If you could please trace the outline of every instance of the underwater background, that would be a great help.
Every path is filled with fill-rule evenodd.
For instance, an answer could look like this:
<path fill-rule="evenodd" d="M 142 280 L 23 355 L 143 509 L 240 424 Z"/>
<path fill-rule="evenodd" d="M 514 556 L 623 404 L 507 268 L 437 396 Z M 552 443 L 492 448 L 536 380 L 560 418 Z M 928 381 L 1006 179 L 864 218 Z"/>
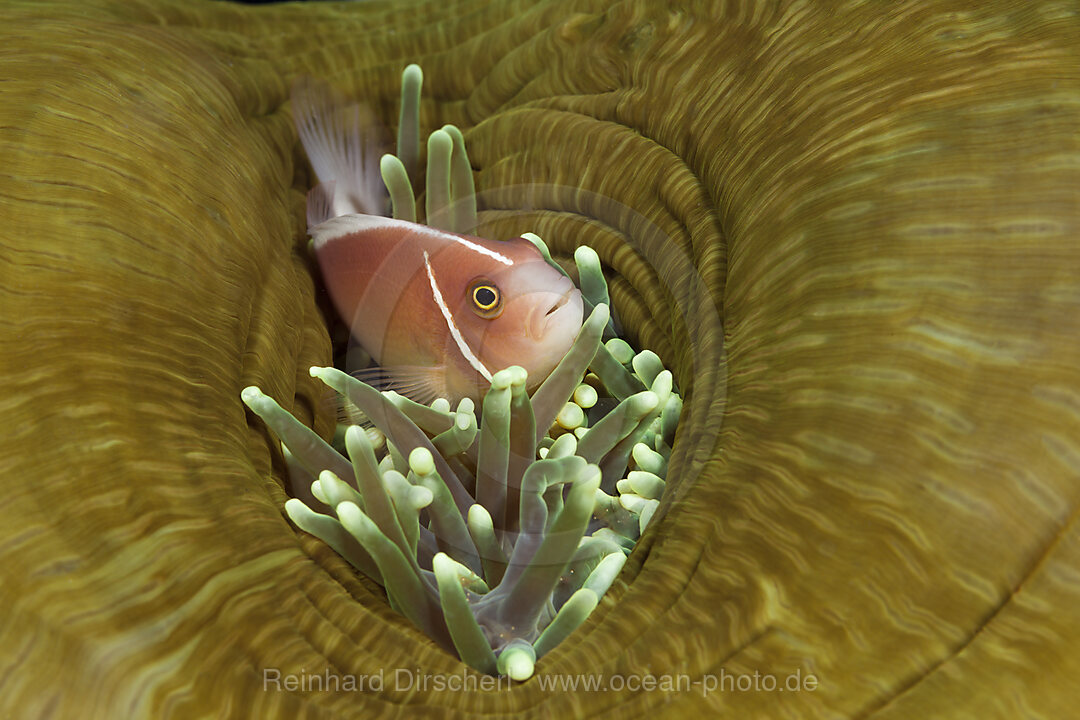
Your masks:
<path fill-rule="evenodd" d="M 793 1 L 290 3 L 260 6 L 189 0 L 9 1 L 0 6 L 0 320 L 0 458 L 6 492 L 0 523 L 0 717 L 690 717 L 1069 717 L 1080 674 L 1080 482 L 1080 245 L 1080 13 L 1073 2 Z M 285 466 L 275 441 L 238 400 L 241 388 L 256 384 L 326 437 L 336 420 L 309 368 L 332 358 L 324 297 L 305 249 L 304 194 L 313 182 L 292 126 L 288 88 L 301 73 L 328 80 L 393 125 L 401 68 L 413 61 L 424 67 L 423 132 L 452 122 L 466 133 L 485 238 L 536 232 L 565 260 L 582 243 L 598 252 L 625 335 L 663 358 L 685 400 L 660 510 L 588 622 L 541 661 L 529 682 L 482 689 L 473 672 L 390 609 L 381 590 L 285 517 Z"/>

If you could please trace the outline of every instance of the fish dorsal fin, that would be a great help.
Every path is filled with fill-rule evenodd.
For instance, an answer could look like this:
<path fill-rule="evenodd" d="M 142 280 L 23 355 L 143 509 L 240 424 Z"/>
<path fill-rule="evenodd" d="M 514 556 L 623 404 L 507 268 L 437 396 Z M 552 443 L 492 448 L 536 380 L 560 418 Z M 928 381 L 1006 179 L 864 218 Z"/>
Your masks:
<path fill-rule="evenodd" d="M 348 103 L 334 92 L 327 84 L 305 76 L 295 81 L 292 92 L 294 122 L 308 158 L 321 183 L 334 182 L 331 217 L 351 213 L 383 214 L 386 210 L 387 194 L 382 183 L 379 165 L 384 143 L 380 139 L 381 132 L 376 118 L 368 107 L 357 103 Z"/>
<path fill-rule="evenodd" d="M 317 185 L 307 193 L 306 216 L 307 225 L 309 229 L 334 217 L 333 204 L 335 181 L 328 181 Z"/>
<path fill-rule="evenodd" d="M 392 390 L 418 403 L 428 405 L 438 397 L 448 398 L 449 394 L 446 381 L 446 365 L 435 366 L 388 366 L 367 368 L 350 373 L 356 378 L 381 390 Z"/>

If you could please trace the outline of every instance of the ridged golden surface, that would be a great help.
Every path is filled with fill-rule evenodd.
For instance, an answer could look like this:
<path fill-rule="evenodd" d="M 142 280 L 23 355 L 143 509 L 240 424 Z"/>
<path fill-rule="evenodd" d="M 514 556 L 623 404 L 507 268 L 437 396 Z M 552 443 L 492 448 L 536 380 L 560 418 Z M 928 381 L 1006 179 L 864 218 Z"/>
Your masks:
<path fill-rule="evenodd" d="M 0 399 L 3 505 L 0 511 L 0 716 L 20 718 L 395 717 L 1064 718 L 1080 701 L 1080 242 L 1080 11 L 1074 2 L 602 2 L 598 1 L 314 4 L 255 8 L 186 0 L 34 2 L 0 6 Z M 562 253 L 588 241 L 612 271 L 612 296 L 630 337 L 660 352 L 687 395 L 666 508 L 586 627 L 540 662 L 537 677 L 512 690 L 461 692 L 395 688 L 394 672 L 473 674 L 422 636 L 324 545 L 295 530 L 283 516 L 283 469 L 274 442 L 240 404 L 239 389 L 253 382 L 326 432 L 331 412 L 305 368 L 329 360 L 330 346 L 301 227 L 302 194 L 309 180 L 288 114 L 288 83 L 304 71 L 363 97 L 392 125 L 399 70 L 411 60 L 425 67 L 424 132 L 450 121 L 465 128 L 481 192 L 484 232 L 497 236 L 534 229 Z M 545 691 L 540 681 L 582 674 L 685 674 L 690 691 Z M 263 689 L 264 672 L 386 676 L 384 689 L 357 693 Z M 703 691 L 700 680 L 798 672 L 818 679 L 813 692 Z"/>

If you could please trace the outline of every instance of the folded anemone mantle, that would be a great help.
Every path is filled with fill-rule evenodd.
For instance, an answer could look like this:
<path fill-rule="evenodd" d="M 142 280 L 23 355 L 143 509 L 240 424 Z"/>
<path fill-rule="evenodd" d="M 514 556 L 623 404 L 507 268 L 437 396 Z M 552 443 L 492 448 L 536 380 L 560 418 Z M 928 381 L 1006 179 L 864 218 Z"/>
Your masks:
<path fill-rule="evenodd" d="M 9 717 L 501 717 L 1065 717 L 1076 704 L 1080 671 L 1080 481 L 1080 18 L 1071 2 L 797 2 L 793 1 L 320 3 L 254 7 L 185 0 L 15 2 L 0 8 L 0 361 L 4 495 L 0 526 L 0 714 Z M 301 73 L 327 79 L 393 125 L 400 70 L 411 61 L 425 67 L 424 132 L 451 122 L 466 132 L 481 201 L 479 234 L 498 238 L 533 230 L 564 258 L 580 243 L 594 247 L 609 273 L 613 306 L 632 339 L 662 356 L 687 398 L 660 514 L 589 621 L 538 665 L 536 677 L 509 690 L 457 692 L 394 679 L 471 673 L 391 610 L 378 590 L 284 517 L 284 467 L 274 441 L 237 400 L 240 388 L 256 384 L 325 435 L 333 415 L 307 367 L 331 361 L 326 311 L 304 244 L 302 194 L 312 184 L 290 121 L 289 84 Z M 266 687 L 273 674 L 386 678 L 360 691 Z M 708 685 L 753 676 L 814 675 L 815 689 L 780 693 Z M 613 683 L 606 692 L 544 690 L 543 677 L 580 678 L 586 672 Z M 648 674 L 686 676 L 688 691 L 633 690 Z"/>

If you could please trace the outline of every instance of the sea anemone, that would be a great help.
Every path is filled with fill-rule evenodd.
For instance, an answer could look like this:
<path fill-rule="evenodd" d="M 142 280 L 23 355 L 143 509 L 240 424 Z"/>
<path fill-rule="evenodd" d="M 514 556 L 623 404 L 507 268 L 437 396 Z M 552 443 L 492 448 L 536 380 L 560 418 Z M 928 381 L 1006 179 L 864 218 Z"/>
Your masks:
<path fill-rule="evenodd" d="M 494 374 L 478 420 L 472 399 L 463 398 L 454 412 L 442 397 L 426 407 L 392 391 L 383 392 L 333 367 L 312 367 L 309 372 L 341 395 L 346 407 L 375 426 L 350 425 L 343 433 L 347 459 L 254 386 L 243 389 L 241 398 L 280 438 L 294 484 L 307 487 L 323 514 L 294 497 L 284 507 L 296 526 L 324 540 L 357 569 L 384 587 L 390 603 L 427 634 L 475 669 L 523 681 L 532 675 L 535 660 L 568 636 L 594 609 L 658 507 L 681 404 L 669 373 L 651 351 L 635 354 L 625 341 L 612 336 L 607 288 L 596 253 L 584 245 L 574 254 L 584 298 L 591 311 L 567 355 L 529 397 L 525 369 L 513 365 Z M 426 218 L 456 232 L 473 228 L 477 203 L 463 137 L 454 126 L 444 126 L 428 139 Z M 404 159 L 388 154 L 379 163 L 396 218 L 413 221 L 415 201 L 407 167 L 414 163 L 422 73 L 412 64 L 403 72 L 398 148 Z M 548 262 L 561 270 L 538 235 L 528 234 Z"/>
<path fill-rule="evenodd" d="M 5 429 L 0 444 L 6 482 L 0 548 L 1 717 L 521 718 L 642 717 L 1068 717 L 1080 696 L 1080 544 L 1074 521 L 1080 500 L 1080 289 L 1080 162 L 1080 18 L 1066 2 L 629 2 L 287 3 L 249 7 L 206 0 L 40 0 L 2 4 L 4 52 L 0 195 L 7 223 L 0 272 Z M 335 364 L 303 238 L 302 197 L 308 186 L 288 108 L 290 80 L 308 73 L 370 98 L 379 118 L 394 115 L 401 66 L 419 57 L 441 92 L 422 106 L 426 119 L 463 128 L 480 197 L 480 235 L 503 238 L 533 228 L 561 258 L 583 241 L 600 255 L 625 337 L 663 356 L 686 400 L 660 510 L 589 621 L 536 666 L 544 681 L 666 673 L 690 679 L 693 691 L 546 690 L 538 677 L 504 692 L 389 683 L 395 675 L 480 677 L 390 609 L 376 585 L 284 515 L 286 470 L 264 424 L 236 400 L 253 383 L 325 438 L 334 420 L 308 367 Z M 799 671 L 822 680 L 815 692 L 699 692 L 708 680 Z M 268 672 L 388 677 L 384 689 L 266 687 Z M 641 253 L 651 226 L 660 230 L 662 253 Z M 677 251 L 689 261 L 674 273 L 662 262 Z M 694 317 L 695 297 L 717 310 Z M 696 277 L 702 293 L 678 295 Z"/>
<path fill-rule="evenodd" d="M 427 408 L 392 392 L 382 392 L 334 368 L 313 367 L 310 373 L 347 398 L 375 424 L 386 444 L 379 458 L 369 432 L 353 424 L 344 434 L 348 460 L 255 387 L 246 388 L 241 397 L 281 438 L 293 476 L 311 480 L 313 497 L 330 508 L 330 514 L 319 514 L 294 497 L 285 504 L 288 515 L 299 527 L 323 539 L 355 567 L 385 587 L 392 606 L 475 669 L 523 680 L 531 675 L 534 661 L 581 624 L 611 583 L 630 549 L 653 515 L 664 487 L 662 475 L 679 407 L 668 370 L 657 373 L 649 388 L 628 396 L 587 430 L 580 417 L 556 422 L 557 416 L 583 414 L 573 395 L 596 400 L 594 387 L 580 382 L 597 349 L 608 316 L 605 304 L 595 308 L 566 358 L 530 399 L 525 390 L 526 372 L 515 366 L 495 373 L 478 423 L 471 400 L 465 398 L 453 413 L 438 401 Z M 550 426 L 570 425 L 585 432 L 546 432 Z M 607 368 L 593 364 L 603 381 Z M 625 474 L 631 455 L 637 469 Z"/>

